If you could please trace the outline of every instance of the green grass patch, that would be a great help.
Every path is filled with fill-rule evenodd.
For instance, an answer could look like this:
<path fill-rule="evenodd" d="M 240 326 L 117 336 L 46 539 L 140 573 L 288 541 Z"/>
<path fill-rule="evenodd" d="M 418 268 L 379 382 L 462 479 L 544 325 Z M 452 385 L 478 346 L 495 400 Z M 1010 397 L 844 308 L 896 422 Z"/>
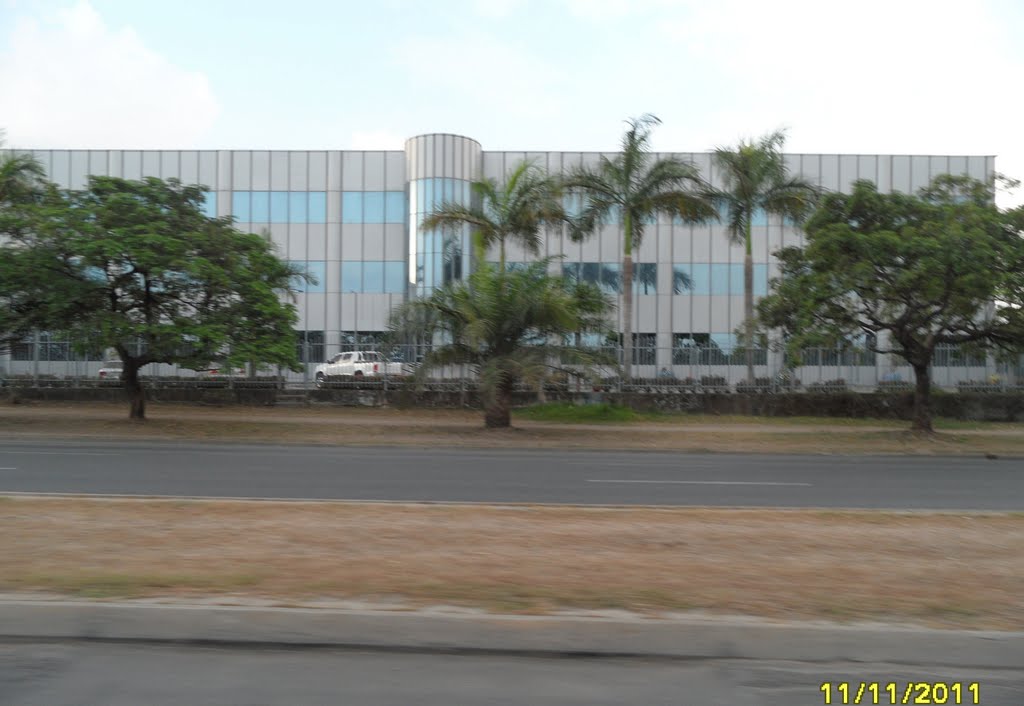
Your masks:
<path fill-rule="evenodd" d="M 515 410 L 514 415 L 520 418 L 535 421 L 581 423 L 608 422 L 632 422 L 645 420 L 653 416 L 648 414 L 641 414 L 630 408 L 606 403 L 579 405 L 559 402 L 531 406 L 526 408 Z"/>

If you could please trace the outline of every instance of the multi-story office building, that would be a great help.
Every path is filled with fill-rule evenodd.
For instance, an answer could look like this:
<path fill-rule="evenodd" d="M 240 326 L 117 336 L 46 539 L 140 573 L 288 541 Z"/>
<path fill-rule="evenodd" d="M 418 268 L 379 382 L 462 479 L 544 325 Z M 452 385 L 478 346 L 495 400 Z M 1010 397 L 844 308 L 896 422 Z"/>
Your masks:
<path fill-rule="evenodd" d="M 404 151 L 213 151 L 35 150 L 51 179 L 65 188 L 82 188 L 89 174 L 138 178 L 153 176 L 206 185 L 210 190 L 206 208 L 211 215 L 233 216 L 242 230 L 267 231 L 285 259 L 301 264 L 317 281 L 303 287 L 298 299 L 301 352 L 312 364 L 344 347 L 367 346 L 386 329 L 390 309 L 408 297 L 424 294 L 448 278 L 462 276 L 468 267 L 468 238 L 421 232 L 421 218 L 444 200 L 468 199 L 470 181 L 484 177 L 502 181 L 507 171 L 525 159 L 555 174 L 576 165 L 595 165 L 600 153 L 558 152 L 491 152 L 471 138 L 447 134 L 429 134 L 408 139 Z M 734 364 L 732 378 L 745 377 L 742 360 L 728 358 L 743 316 L 743 249 L 730 243 L 724 224 L 689 226 L 662 219 L 648 224 L 642 245 L 634 254 L 636 265 L 634 308 L 635 358 L 641 375 L 668 366 L 681 377 L 703 368 Z M 914 192 L 941 173 L 964 173 L 985 181 L 994 177 L 993 156 L 944 156 L 787 154 L 788 168 L 829 190 L 845 191 L 858 179 L 872 179 L 882 191 Z M 548 233 L 541 254 L 559 257 L 552 270 L 594 281 L 621 302 L 619 272 L 622 249 L 620 228 L 606 224 L 588 241 L 575 244 L 562 232 Z M 764 295 L 776 268 L 773 252 L 783 246 L 802 243 L 801 230 L 763 213 L 754 222 L 755 295 Z M 868 385 L 890 368 L 890 361 L 863 356 L 844 362 L 855 365 Z M 718 183 L 710 153 L 672 153 L 697 166 L 708 181 Z M 964 368 L 956 377 L 978 379 L 980 371 L 966 369 L 969 361 L 951 353 L 936 364 Z M 758 355 L 759 375 L 778 368 L 771 352 Z M 507 256 L 512 263 L 530 258 L 513 245 Z M 10 362 L 12 370 L 19 368 L 25 349 Z M 829 369 L 819 376 L 825 379 L 842 376 Z M 817 360 L 828 368 L 840 360 Z"/>

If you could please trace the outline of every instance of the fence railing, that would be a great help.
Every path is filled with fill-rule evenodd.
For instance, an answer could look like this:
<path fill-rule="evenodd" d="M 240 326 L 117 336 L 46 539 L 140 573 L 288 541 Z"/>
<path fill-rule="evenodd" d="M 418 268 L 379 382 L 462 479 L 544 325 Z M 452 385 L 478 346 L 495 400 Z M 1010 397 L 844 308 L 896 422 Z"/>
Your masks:
<path fill-rule="evenodd" d="M 779 351 L 761 349 L 753 350 L 753 379 L 748 379 L 745 349 L 723 349 L 712 345 L 681 348 L 634 348 L 630 379 L 625 379 L 621 365 L 622 351 L 614 347 L 584 348 L 601 360 L 588 366 L 564 363 L 570 356 L 548 362 L 544 385 L 552 389 L 656 392 L 741 392 L 910 390 L 915 380 L 912 369 L 893 356 L 860 351 L 819 348 L 805 351 L 798 364 Z M 237 371 L 203 369 L 198 371 L 165 364 L 150 364 L 140 371 L 148 384 L 162 386 L 315 388 L 318 360 L 309 359 L 312 352 L 319 358 L 333 355 L 341 350 L 379 350 L 391 365 L 382 365 L 380 372 L 357 377 L 331 377 L 320 385 L 331 387 L 391 387 L 415 384 L 427 389 L 468 390 L 476 386 L 476 370 L 470 365 L 450 365 L 426 371 L 419 370 L 431 346 L 377 346 L 371 342 L 329 346 L 318 344 L 314 351 L 303 345 L 306 361 L 298 371 L 267 369 Z M 68 347 L 38 346 L 31 356 L 25 354 L 0 356 L 0 379 L 9 384 L 117 386 L 119 374 L 116 361 L 76 359 Z M 931 370 L 932 386 L 949 391 L 993 391 L 1019 388 L 1024 378 L 1024 360 L 1009 364 L 992 357 L 945 355 Z"/>

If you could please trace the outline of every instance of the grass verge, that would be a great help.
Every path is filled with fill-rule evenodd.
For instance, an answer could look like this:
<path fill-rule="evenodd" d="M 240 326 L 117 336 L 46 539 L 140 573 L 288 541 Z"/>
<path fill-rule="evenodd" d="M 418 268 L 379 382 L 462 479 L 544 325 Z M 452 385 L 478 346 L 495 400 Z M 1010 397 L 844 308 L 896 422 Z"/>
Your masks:
<path fill-rule="evenodd" d="M 459 605 L 500 612 L 542 613 L 566 609 L 619 609 L 649 613 L 694 611 L 785 619 L 870 620 L 961 628 L 1024 630 L 1024 514 L 886 513 L 882 512 L 440 506 L 268 502 L 65 499 L 20 497 L 0 504 L 0 524 L 9 540 L 0 556 L 0 591 L 45 591 L 90 598 L 215 597 L 224 602 L 269 601 L 287 606 L 335 600 L 389 601 L 402 606 Z"/>

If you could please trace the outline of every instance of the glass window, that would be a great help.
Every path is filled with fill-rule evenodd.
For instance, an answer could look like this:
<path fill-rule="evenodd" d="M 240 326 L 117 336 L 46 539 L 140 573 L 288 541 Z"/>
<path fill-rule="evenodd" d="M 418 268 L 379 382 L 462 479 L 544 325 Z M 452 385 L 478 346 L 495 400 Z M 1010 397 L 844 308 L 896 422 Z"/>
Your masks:
<path fill-rule="evenodd" d="M 656 334 L 652 333 L 632 333 L 634 350 L 633 351 L 633 363 L 639 365 L 654 365 L 656 362 Z"/>
<path fill-rule="evenodd" d="M 730 265 L 726 264 L 710 264 L 710 295 L 726 295 L 730 294 Z"/>
<path fill-rule="evenodd" d="M 562 267 L 562 275 L 573 284 L 581 282 L 581 263 L 564 263 Z"/>
<path fill-rule="evenodd" d="M 405 213 L 406 209 L 404 192 L 398 191 L 385 192 L 385 219 L 387 223 L 395 223 L 400 224 L 405 222 Z"/>
<path fill-rule="evenodd" d="M 382 293 L 384 290 L 384 263 L 381 261 L 368 261 L 363 263 L 363 291 L 369 293 Z"/>
<path fill-rule="evenodd" d="M 756 208 L 752 216 L 752 226 L 768 226 L 768 213 L 762 208 Z"/>
<path fill-rule="evenodd" d="M 321 363 L 324 359 L 324 332 L 322 331 L 296 331 L 296 349 L 299 360 L 304 363 Z"/>
<path fill-rule="evenodd" d="M 216 192 L 208 191 L 205 194 L 205 198 L 201 206 L 201 210 L 207 217 L 212 218 L 217 217 L 217 196 Z"/>
<path fill-rule="evenodd" d="M 636 263 L 634 267 L 634 273 L 633 288 L 635 294 L 649 295 L 653 295 L 657 293 L 657 267 L 656 263 Z"/>
<path fill-rule="evenodd" d="M 768 264 L 754 264 L 754 297 L 761 297 L 767 296 L 768 292 Z"/>
<path fill-rule="evenodd" d="M 342 192 L 342 214 L 341 212 L 342 223 L 349 224 L 363 223 L 363 192 Z"/>
<path fill-rule="evenodd" d="M 384 289 L 385 293 L 401 294 L 405 293 L 407 276 L 406 269 L 407 266 L 405 261 L 390 261 L 384 263 Z"/>
<path fill-rule="evenodd" d="M 288 202 L 288 193 L 280 191 L 269 192 L 270 210 L 270 223 L 289 223 Z"/>
<path fill-rule="evenodd" d="M 435 201 L 435 179 L 423 179 L 424 187 L 424 212 L 433 212 L 438 204 Z"/>
<path fill-rule="evenodd" d="M 729 265 L 730 280 L 729 293 L 733 295 L 744 295 L 744 264 L 733 263 Z"/>
<path fill-rule="evenodd" d="M 732 333 L 711 333 L 710 338 L 711 344 L 726 353 L 730 353 L 736 345 L 736 335 Z"/>
<path fill-rule="evenodd" d="M 362 268 L 363 262 L 341 262 L 341 292 L 363 292 Z"/>
<path fill-rule="evenodd" d="M 308 192 L 308 203 L 307 222 L 321 224 L 326 222 L 327 211 L 326 196 L 326 192 Z"/>
<path fill-rule="evenodd" d="M 268 223 L 270 215 L 269 204 L 270 206 L 269 192 L 263 191 L 251 192 L 251 209 L 250 222 L 257 223 Z"/>
<path fill-rule="evenodd" d="M 236 191 L 232 193 L 232 213 L 239 222 L 250 222 L 251 196 L 249 192 L 245 191 Z"/>
<path fill-rule="evenodd" d="M 308 192 L 292 192 L 287 194 L 288 200 L 288 218 L 290 223 L 304 223 L 308 222 L 307 204 L 308 200 Z"/>
<path fill-rule="evenodd" d="M 306 291 L 310 293 L 323 293 L 325 288 L 326 263 L 322 261 L 308 261 L 306 272 L 312 277 L 314 281 L 308 284 Z"/>
<path fill-rule="evenodd" d="M 680 294 L 707 295 L 711 294 L 710 273 L 710 266 L 706 263 L 676 265 L 674 271 L 674 292 Z M 685 286 L 688 279 L 689 287 Z"/>
<path fill-rule="evenodd" d="M 384 223 L 384 217 L 385 213 L 384 204 L 384 192 L 364 192 L 363 209 L 363 218 L 365 223 L 374 224 Z"/>

